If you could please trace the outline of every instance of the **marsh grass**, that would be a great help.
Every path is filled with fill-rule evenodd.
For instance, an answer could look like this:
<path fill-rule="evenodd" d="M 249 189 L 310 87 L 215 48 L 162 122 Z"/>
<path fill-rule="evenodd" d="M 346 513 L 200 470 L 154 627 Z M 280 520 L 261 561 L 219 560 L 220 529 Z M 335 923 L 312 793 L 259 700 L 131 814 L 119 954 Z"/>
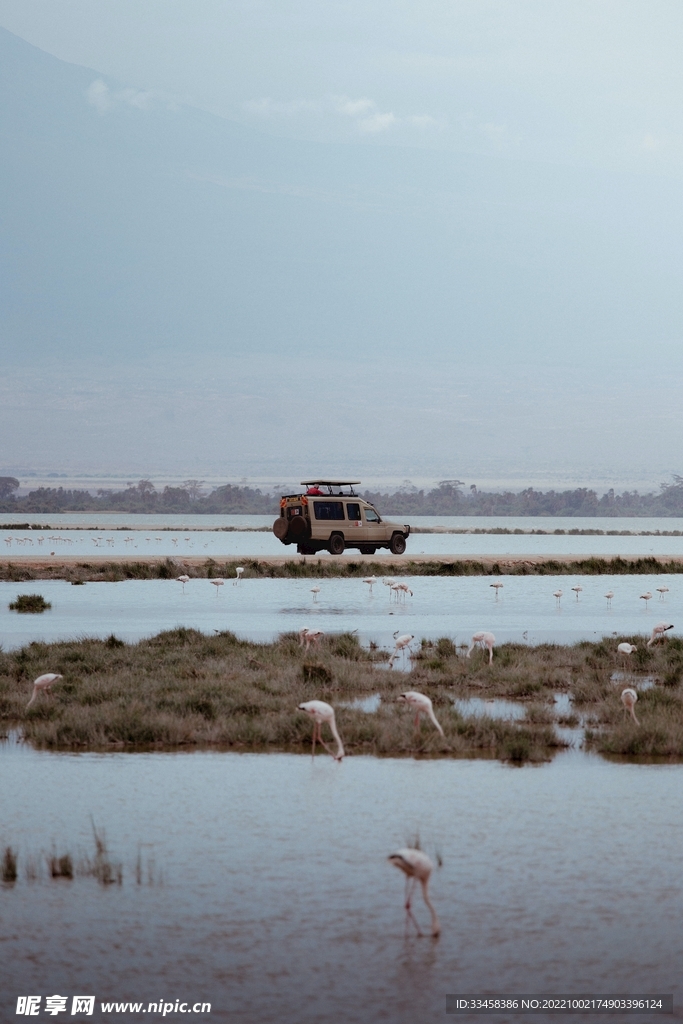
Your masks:
<path fill-rule="evenodd" d="M 6 846 L 2 860 L 1 871 L 2 882 L 8 884 L 13 884 L 17 878 L 17 856 L 15 851 L 10 846 Z"/>
<path fill-rule="evenodd" d="M 18 595 L 16 601 L 9 603 L 9 609 L 22 613 L 41 613 L 51 608 L 51 603 L 47 602 L 40 594 L 25 594 L 23 595 Z"/>
<path fill-rule="evenodd" d="M 555 732 L 554 694 L 567 692 L 573 699 L 572 713 L 563 712 L 563 724 L 575 724 L 578 716 L 588 726 L 587 745 L 602 752 L 683 758 L 683 694 L 679 680 L 683 657 L 683 641 L 673 638 L 647 650 L 641 637 L 627 637 L 571 646 L 506 644 L 496 647 L 492 666 L 480 651 L 467 660 L 448 638 L 422 644 L 409 673 L 377 668 L 386 658 L 385 652 L 362 647 L 354 634 L 326 635 L 315 651 L 304 652 L 295 633 L 284 634 L 274 643 L 262 644 L 241 640 L 229 631 L 210 636 L 181 627 L 131 645 L 113 639 L 31 644 L 15 652 L 0 652 L 0 720 L 21 726 L 25 739 L 38 747 L 57 749 L 141 749 L 213 746 L 243 750 L 310 751 L 311 724 L 296 706 L 312 698 L 327 701 L 337 708 L 337 724 L 349 754 L 501 757 L 514 763 L 546 759 L 566 743 Z M 513 699 L 526 705 L 526 717 L 519 722 L 460 715 L 452 700 L 471 697 Z M 411 713 L 395 700 L 407 687 L 429 695 L 445 734 L 443 739 L 428 721 L 415 730 Z M 622 688 L 647 675 L 657 680 L 653 689 L 641 692 L 637 708 L 641 729 L 625 717 L 619 697 Z M 628 639 L 639 647 L 630 666 L 633 672 L 620 683 L 612 682 L 618 639 Z M 25 707 L 33 678 L 45 671 L 57 671 L 65 677 L 51 695 L 41 695 L 31 707 Z M 378 711 L 369 713 L 343 703 L 380 693 Z"/>
<path fill-rule="evenodd" d="M 481 576 L 633 575 L 683 574 L 683 560 L 649 557 L 628 559 L 594 557 L 569 561 L 553 559 L 538 562 L 521 558 L 484 562 L 474 559 L 432 560 L 396 560 L 388 557 L 379 562 L 362 559 L 325 560 L 313 556 L 301 557 L 293 556 L 290 561 L 278 562 L 258 558 L 217 561 L 211 558 L 200 564 L 170 557 L 154 561 L 115 561 L 63 563 L 32 565 L 0 562 L 0 580 L 17 582 L 34 580 L 61 579 L 77 584 L 89 581 L 110 581 L 162 579 L 173 580 L 182 572 L 193 578 L 234 577 L 238 564 L 245 569 L 244 578 L 362 578 L 368 575 L 380 577 L 391 575 L 448 577 Z"/>

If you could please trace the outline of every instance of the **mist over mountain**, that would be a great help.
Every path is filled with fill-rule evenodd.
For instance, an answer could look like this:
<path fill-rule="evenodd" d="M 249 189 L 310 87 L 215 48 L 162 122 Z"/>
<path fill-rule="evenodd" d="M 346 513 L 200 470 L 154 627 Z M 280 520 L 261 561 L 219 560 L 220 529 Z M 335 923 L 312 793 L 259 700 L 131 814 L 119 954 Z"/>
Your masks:
<path fill-rule="evenodd" d="M 679 180 L 402 146 L 306 142 L 272 136 L 62 61 L 0 29 L 0 336 L 7 373 L 0 423 L 6 445 L 5 466 L 112 467 L 143 473 L 169 466 L 201 474 L 212 468 L 240 474 L 257 464 L 264 472 L 341 471 L 453 474 L 500 473 L 533 483 L 535 472 L 583 465 L 612 483 L 641 479 L 663 428 L 671 438 L 652 470 L 653 482 L 679 469 L 672 451 L 683 438 L 675 394 L 681 371 L 681 205 Z M 317 404 L 324 414 L 292 431 L 292 411 Z M 624 433 L 641 415 L 644 427 L 627 447 Z M 657 424 L 640 407 L 657 402 Z"/>

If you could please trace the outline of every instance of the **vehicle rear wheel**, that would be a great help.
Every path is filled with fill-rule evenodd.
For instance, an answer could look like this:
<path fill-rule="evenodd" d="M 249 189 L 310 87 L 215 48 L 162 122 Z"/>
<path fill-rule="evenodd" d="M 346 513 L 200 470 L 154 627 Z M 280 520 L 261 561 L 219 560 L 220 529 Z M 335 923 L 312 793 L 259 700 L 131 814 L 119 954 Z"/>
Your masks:
<path fill-rule="evenodd" d="M 398 533 L 392 535 L 390 546 L 390 550 L 392 554 L 399 555 L 403 554 L 406 549 L 406 542 L 404 536 Z"/>
<path fill-rule="evenodd" d="M 340 555 L 344 552 L 345 546 L 344 538 L 341 534 L 335 533 L 330 538 L 328 548 L 330 553 L 334 555 Z"/>
<path fill-rule="evenodd" d="M 371 555 L 375 554 L 376 550 L 375 546 L 369 545 L 361 545 L 359 549 L 362 554 L 367 554 Z"/>

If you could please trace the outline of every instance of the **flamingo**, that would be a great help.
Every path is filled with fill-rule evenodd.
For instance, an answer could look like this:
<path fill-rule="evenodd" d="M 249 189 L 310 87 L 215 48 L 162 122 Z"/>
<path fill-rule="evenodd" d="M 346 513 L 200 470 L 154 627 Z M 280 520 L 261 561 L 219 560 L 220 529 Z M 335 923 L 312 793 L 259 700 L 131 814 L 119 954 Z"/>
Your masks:
<path fill-rule="evenodd" d="M 435 910 L 429 898 L 428 887 L 430 877 L 433 870 L 433 863 L 425 853 L 419 850 L 404 847 L 388 857 L 389 862 L 402 871 L 406 876 L 405 908 L 406 912 L 406 933 L 411 920 L 415 926 L 418 936 L 422 935 L 419 925 L 411 909 L 411 903 L 416 881 L 420 882 L 424 901 L 430 912 L 431 918 L 431 931 L 432 937 L 437 938 L 440 934 L 440 924 Z"/>
<path fill-rule="evenodd" d="M 373 576 L 363 579 L 363 583 L 369 585 L 370 590 L 370 594 L 372 594 L 373 588 L 377 581 L 376 576 Z"/>
<path fill-rule="evenodd" d="M 646 611 L 647 609 L 649 600 L 652 598 L 652 593 L 648 591 L 640 595 L 640 599 L 644 600 L 646 604 Z"/>
<path fill-rule="evenodd" d="M 401 592 L 405 600 L 406 594 L 410 594 L 411 598 L 413 596 L 413 592 L 406 583 L 397 583 L 396 586 L 397 590 Z"/>
<path fill-rule="evenodd" d="M 304 646 L 307 652 L 312 644 L 317 646 L 324 635 L 324 631 L 320 630 L 312 630 L 304 627 L 299 633 L 300 646 Z"/>
<path fill-rule="evenodd" d="M 580 591 L 581 592 L 582 592 L 583 588 L 579 583 L 571 588 L 573 592 L 577 593 L 576 594 L 576 599 L 578 603 Z"/>
<path fill-rule="evenodd" d="M 658 586 L 657 591 L 660 595 L 660 600 L 664 600 L 664 595 L 669 592 L 669 588 L 666 585 L 659 587 Z"/>
<path fill-rule="evenodd" d="M 617 650 L 618 653 L 625 656 L 629 656 L 637 650 L 637 646 L 631 644 L 626 642 L 623 642 L 618 645 Z"/>
<path fill-rule="evenodd" d="M 625 710 L 629 712 L 631 716 L 637 725 L 640 725 L 639 721 L 636 716 L 634 708 L 638 698 L 636 690 L 632 688 L 625 688 L 621 694 L 621 700 Z"/>
<path fill-rule="evenodd" d="M 611 608 L 612 603 L 612 599 L 614 595 L 613 591 L 610 590 L 604 595 L 607 600 L 607 608 Z"/>
<path fill-rule="evenodd" d="M 176 581 L 181 582 L 184 594 L 184 588 L 186 583 L 189 582 L 190 578 L 188 575 L 184 574 L 176 578 Z"/>
<path fill-rule="evenodd" d="M 225 581 L 221 578 L 217 578 L 213 579 L 210 579 L 210 583 L 216 587 L 216 596 L 218 597 L 220 587 L 224 586 Z"/>
<path fill-rule="evenodd" d="M 393 669 L 393 664 L 400 651 L 405 651 L 407 649 L 414 638 L 414 635 L 410 635 L 408 634 L 400 636 L 395 633 L 393 634 L 395 641 L 395 649 L 389 660 L 389 667 Z"/>
<path fill-rule="evenodd" d="M 47 673 L 36 678 L 33 684 L 33 690 L 31 698 L 27 705 L 27 708 L 33 704 L 37 697 L 38 693 L 43 692 L 50 693 L 52 685 L 57 681 L 63 678 L 62 674 L 51 673 Z"/>
<path fill-rule="evenodd" d="M 490 587 L 495 589 L 495 594 L 496 600 L 498 600 L 499 594 L 499 589 L 505 585 L 500 582 L 490 583 Z"/>
<path fill-rule="evenodd" d="M 673 624 L 669 624 L 665 622 L 660 622 L 653 627 L 651 637 L 646 646 L 650 647 L 656 640 L 664 637 L 667 631 L 674 628 Z"/>
<path fill-rule="evenodd" d="M 563 595 L 563 590 L 559 589 L 553 593 L 553 595 L 556 599 L 556 604 L 558 608 L 560 607 L 561 599 Z"/>
<path fill-rule="evenodd" d="M 311 593 L 313 594 L 313 598 L 314 602 L 317 602 L 318 594 L 320 593 L 321 589 L 318 585 L 315 586 L 311 588 Z"/>
<path fill-rule="evenodd" d="M 481 631 L 476 633 L 472 636 L 470 645 L 467 652 L 467 658 L 469 658 L 475 646 L 481 646 L 482 649 L 487 648 L 489 652 L 489 664 L 491 664 L 493 659 L 493 648 L 495 641 L 495 637 L 493 633 L 485 631 Z"/>
<path fill-rule="evenodd" d="M 234 586 L 239 584 L 242 575 L 245 571 L 243 567 L 239 566 L 235 568 L 236 577 L 233 583 Z"/>
<path fill-rule="evenodd" d="M 443 738 L 444 736 L 443 730 L 438 721 L 434 713 L 431 699 L 425 695 L 416 691 L 408 691 L 403 693 L 397 698 L 398 702 L 404 703 L 415 710 L 415 727 L 419 730 L 420 722 L 420 715 L 424 714 L 430 719 Z"/>
<path fill-rule="evenodd" d="M 341 761 L 345 753 L 336 725 L 334 709 L 327 703 L 316 699 L 298 704 L 298 710 L 303 711 L 314 721 L 312 751 L 313 756 L 315 752 L 316 738 L 328 752 L 332 754 L 335 760 Z M 333 736 L 337 744 L 337 752 L 333 753 L 322 738 L 321 729 L 323 723 L 328 723 Z"/>

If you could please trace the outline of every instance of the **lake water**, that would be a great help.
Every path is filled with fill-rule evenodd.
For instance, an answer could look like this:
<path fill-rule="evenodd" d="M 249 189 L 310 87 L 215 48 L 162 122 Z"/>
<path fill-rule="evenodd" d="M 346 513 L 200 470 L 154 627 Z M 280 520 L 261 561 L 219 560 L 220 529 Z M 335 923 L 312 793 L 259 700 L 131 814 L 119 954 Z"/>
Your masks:
<path fill-rule="evenodd" d="M 268 1024 L 445 1021 L 445 993 L 675 993 L 675 1020 L 681 1020 L 683 949 L 681 851 L 683 847 L 683 765 L 648 766 L 612 763 L 572 750 L 539 767 L 511 768 L 491 760 L 424 761 L 352 757 L 337 765 L 327 756 L 215 754 L 53 754 L 2 743 L 3 800 L 0 804 L 0 839 L 19 851 L 19 881 L 0 888 L 0 1003 L 5 1021 L 14 1020 L 17 995 L 94 994 L 99 1002 L 93 1020 L 145 1021 L 145 1014 L 101 1015 L 100 1000 L 211 1002 L 210 1020 Z M 440 939 L 404 937 L 403 878 L 385 859 L 418 830 L 426 852 L 444 856 L 430 888 L 443 927 Z M 22 870 L 27 855 L 92 849 L 90 815 L 106 833 L 113 858 L 123 863 L 123 885 L 104 888 L 91 879 L 27 881 Z M 137 850 L 154 861 L 156 885 L 135 884 Z M 429 919 L 418 895 L 414 910 L 424 929 Z M 545 1022 L 549 1017 L 502 1016 L 495 1020 Z"/>
<path fill-rule="evenodd" d="M 468 642 L 472 633 L 482 629 L 493 630 L 498 641 L 566 643 L 598 639 L 604 635 L 650 634 L 654 624 L 665 618 L 675 624 L 674 634 L 683 631 L 680 615 L 683 576 L 661 576 L 505 577 L 497 600 L 489 577 L 405 577 L 414 595 L 398 603 L 391 597 L 390 588 L 378 582 L 372 590 L 359 579 L 243 579 L 237 587 L 229 580 L 218 590 L 206 579 L 192 579 L 184 587 L 174 580 L 134 580 L 115 583 L 91 582 L 79 587 L 63 581 L 0 582 L 0 643 L 9 650 L 33 640 L 53 640 L 86 636 L 106 637 L 113 632 L 128 642 L 178 626 L 192 627 L 207 633 L 229 629 L 239 636 L 261 642 L 271 641 L 282 632 L 316 627 L 328 632 L 357 631 L 360 641 L 393 649 L 393 632 L 412 633 L 417 639 L 450 636 L 456 643 Z M 7 608 L 17 595 L 39 592 L 53 607 L 42 614 L 20 614 Z M 583 589 L 578 602 L 570 588 L 579 582 Z M 665 601 L 659 599 L 656 587 L 669 586 Z M 565 591 L 559 608 L 553 593 L 559 588 Z M 648 591 L 655 595 L 647 604 L 638 596 Z M 610 589 L 615 593 L 610 608 L 604 596 Z M 311 593 L 314 586 L 321 587 L 318 596 Z"/>
<path fill-rule="evenodd" d="M 279 556 L 297 557 L 295 546 L 283 546 L 271 532 L 273 516 L 156 516 L 77 513 L 51 516 L 0 516 L 0 524 L 20 521 L 52 526 L 49 531 L 3 529 L 0 525 L 0 553 L 23 558 L 112 556 L 133 559 L 145 556 L 181 558 L 185 556 L 218 559 Z M 462 557 L 543 555 L 614 556 L 683 555 L 683 536 L 656 536 L 656 531 L 683 532 L 683 519 L 599 519 L 472 517 L 408 517 L 414 529 L 440 532 L 413 533 L 408 540 L 407 554 Z M 630 531 L 630 536 L 561 535 L 554 530 L 577 530 Z M 452 531 L 520 529 L 523 534 L 464 533 Z M 376 557 L 390 557 L 388 551 L 378 551 Z M 357 551 L 350 551 L 350 557 L 362 558 Z M 327 560 L 333 557 L 323 551 L 320 556 Z"/>

